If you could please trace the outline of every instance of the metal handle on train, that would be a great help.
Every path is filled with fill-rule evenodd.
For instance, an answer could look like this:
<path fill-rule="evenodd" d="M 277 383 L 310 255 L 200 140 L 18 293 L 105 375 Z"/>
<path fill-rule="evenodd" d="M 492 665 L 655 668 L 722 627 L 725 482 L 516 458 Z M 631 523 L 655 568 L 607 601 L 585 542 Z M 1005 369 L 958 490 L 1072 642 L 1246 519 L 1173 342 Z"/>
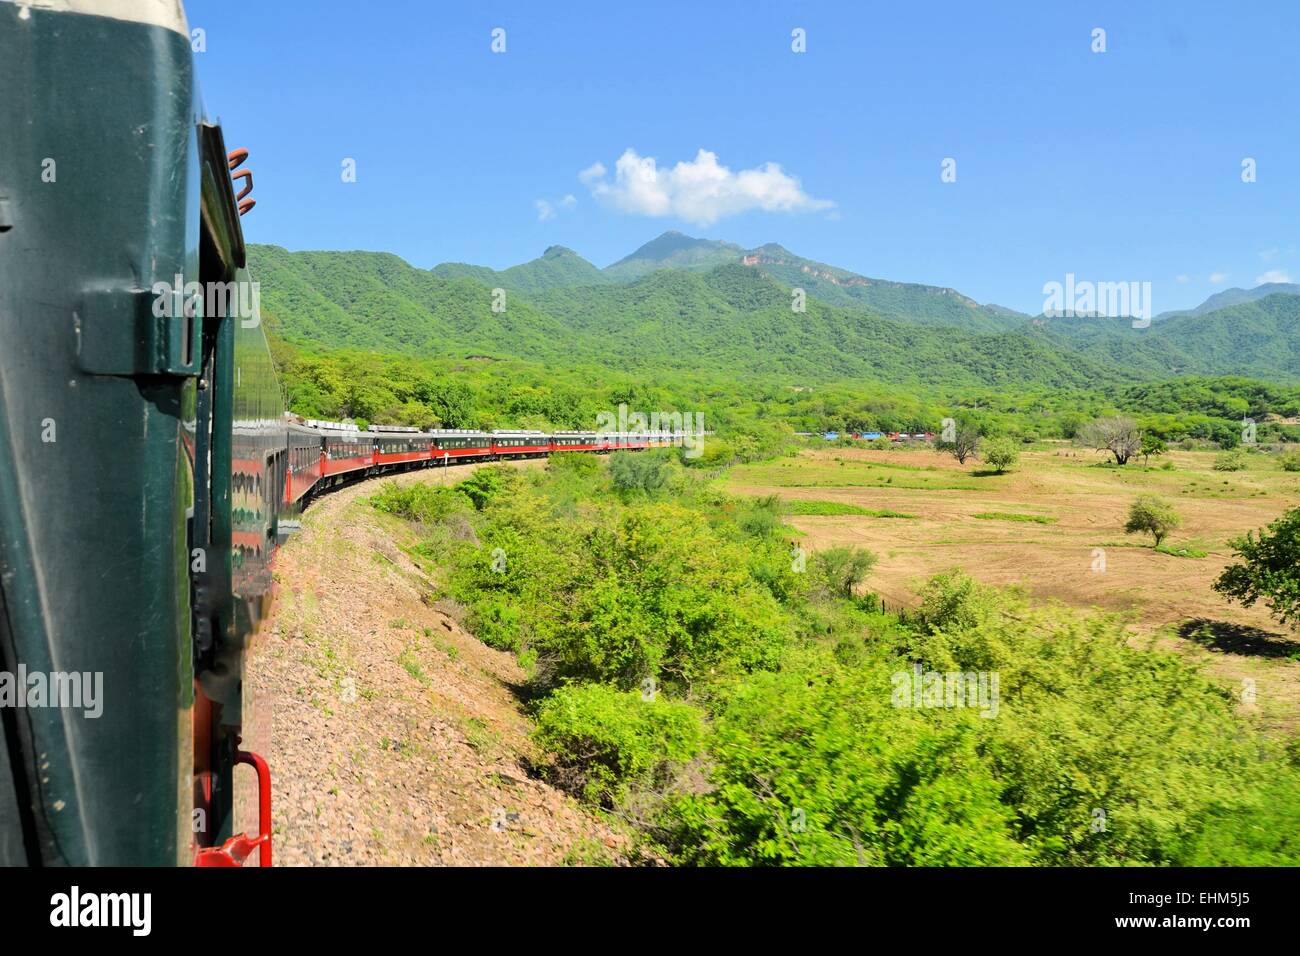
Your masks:
<path fill-rule="evenodd" d="M 266 868 L 272 866 L 272 834 L 271 783 L 269 767 L 265 759 L 253 752 L 238 750 L 236 754 L 236 764 L 249 764 L 255 769 L 258 779 L 259 801 L 259 816 L 258 835 L 254 837 L 244 833 L 231 837 L 220 847 L 210 847 L 199 850 L 195 862 L 197 866 L 210 867 L 240 867 L 255 848 L 259 851 L 259 865 Z"/>

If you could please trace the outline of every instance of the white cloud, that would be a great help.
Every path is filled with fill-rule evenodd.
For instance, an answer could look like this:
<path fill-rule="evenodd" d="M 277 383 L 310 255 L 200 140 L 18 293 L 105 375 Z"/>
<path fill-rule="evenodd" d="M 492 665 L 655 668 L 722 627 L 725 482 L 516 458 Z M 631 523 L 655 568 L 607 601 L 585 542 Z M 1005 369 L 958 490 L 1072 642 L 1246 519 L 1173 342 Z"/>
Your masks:
<path fill-rule="evenodd" d="M 1227 273 L 1215 272 L 1208 277 L 1210 283 L 1215 284 L 1220 284 L 1227 280 Z"/>
<path fill-rule="evenodd" d="M 593 164 L 579 173 L 579 180 L 585 184 L 589 185 L 604 178 L 607 171 L 603 163 L 598 161 Z"/>
<path fill-rule="evenodd" d="M 653 157 L 642 157 L 629 147 L 616 161 L 613 182 L 606 179 L 607 169 L 599 161 L 581 172 L 579 178 L 599 201 L 622 212 L 656 217 L 674 216 L 700 226 L 707 226 L 722 218 L 752 210 L 791 212 L 830 209 L 835 203 L 811 197 L 805 193 L 798 178 L 785 173 L 779 165 L 770 162 L 755 168 L 736 172 L 718 163 L 716 154 L 701 148 L 692 162 L 679 162 L 671 168 L 660 169 Z"/>
<path fill-rule="evenodd" d="M 1255 281 L 1257 285 L 1272 283 L 1291 283 L 1289 275 L 1280 270 L 1274 269 L 1266 272 L 1261 275 L 1256 277 Z"/>
<path fill-rule="evenodd" d="M 559 211 L 566 211 L 571 209 L 576 205 L 577 199 L 571 194 L 566 194 L 562 199 L 555 201 L 540 199 L 533 201 L 538 213 L 538 222 L 544 222 L 554 218 Z"/>
<path fill-rule="evenodd" d="M 1272 247 L 1260 251 L 1259 255 L 1264 262 L 1270 262 L 1279 255 L 1280 251 L 1277 247 Z"/>
<path fill-rule="evenodd" d="M 1181 274 L 1176 277 L 1177 283 L 1181 284 L 1185 284 L 1190 281 L 1189 276 L 1185 274 Z"/>

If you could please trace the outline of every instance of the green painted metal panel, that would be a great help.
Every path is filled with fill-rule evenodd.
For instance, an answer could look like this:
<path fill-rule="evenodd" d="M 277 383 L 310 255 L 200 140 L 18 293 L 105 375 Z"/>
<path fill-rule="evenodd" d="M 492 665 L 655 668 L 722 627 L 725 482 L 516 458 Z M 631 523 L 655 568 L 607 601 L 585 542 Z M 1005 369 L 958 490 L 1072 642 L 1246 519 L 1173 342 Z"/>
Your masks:
<path fill-rule="evenodd" d="M 151 309 L 154 282 L 198 279 L 198 175 L 190 47 L 179 32 L 134 23 L 0 3 L 0 191 L 6 210 L 0 233 L 0 580 L 6 624 L 5 666 L 102 676 L 102 716 L 71 708 L 24 708 L 12 714 L 5 741 L 22 762 L 41 863 L 162 865 L 189 857 L 188 806 L 191 786 L 190 721 L 193 680 L 185 513 L 193 498 L 191 467 L 182 439 L 185 410 L 194 408 L 194 326 L 185 317 L 159 318 Z"/>

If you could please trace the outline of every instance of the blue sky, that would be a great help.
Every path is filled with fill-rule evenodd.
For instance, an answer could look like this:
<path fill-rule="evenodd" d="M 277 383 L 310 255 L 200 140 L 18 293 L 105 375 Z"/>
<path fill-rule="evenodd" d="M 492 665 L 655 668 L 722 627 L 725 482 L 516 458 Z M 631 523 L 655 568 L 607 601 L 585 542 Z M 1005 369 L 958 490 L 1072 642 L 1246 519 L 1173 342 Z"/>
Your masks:
<path fill-rule="evenodd" d="M 772 240 L 801 255 L 881 278 L 951 286 L 977 299 L 1037 313 L 1049 280 L 1151 281 L 1155 312 L 1195 305 L 1213 292 L 1270 278 L 1300 281 L 1300 136 L 1295 107 L 1300 74 L 1300 6 L 1291 2 L 1075 2 L 905 3 L 772 0 L 618 3 L 269 0 L 256 6 L 189 0 L 189 24 L 207 34 L 197 67 L 209 112 L 223 121 L 228 145 L 249 147 L 259 206 L 243 221 L 249 240 L 294 248 L 392 251 L 420 267 L 461 260 L 504 269 L 562 243 L 602 267 L 667 229 L 754 246 Z M 941 162 L 956 159 L 956 182 L 941 183 Z M 1242 183 L 1242 160 L 1255 159 L 1257 182 Z M 806 30 L 806 53 L 791 51 L 793 29 Z M 1105 29 L 1106 53 L 1092 53 L 1094 28 Z M 491 52 L 495 28 L 505 29 L 505 53 Z M 619 181 L 617 161 L 631 150 L 624 167 L 641 175 Z M 341 181 L 346 158 L 356 161 L 356 182 Z"/>

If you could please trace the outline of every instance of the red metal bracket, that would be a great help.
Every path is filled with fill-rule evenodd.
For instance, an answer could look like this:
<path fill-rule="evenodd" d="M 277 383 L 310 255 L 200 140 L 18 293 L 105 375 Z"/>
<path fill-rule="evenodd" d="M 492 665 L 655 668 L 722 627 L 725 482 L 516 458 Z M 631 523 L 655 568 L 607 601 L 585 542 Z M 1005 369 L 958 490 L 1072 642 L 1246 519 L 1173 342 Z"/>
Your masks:
<path fill-rule="evenodd" d="M 252 765 L 257 773 L 259 796 L 259 831 L 256 837 L 243 833 L 232 837 L 219 847 L 201 848 L 196 855 L 195 865 L 202 867 L 240 867 L 255 848 L 259 851 L 259 865 L 266 868 L 272 866 L 272 834 L 271 781 L 268 763 L 263 758 L 253 752 L 237 750 L 235 763 Z"/>
<path fill-rule="evenodd" d="M 246 198 L 253 189 L 253 175 L 251 169 L 243 169 L 235 172 L 249 156 L 249 150 L 242 148 L 229 151 L 228 158 L 228 164 L 233 180 L 246 179 L 245 185 L 236 196 L 239 214 L 243 216 L 256 205 L 256 199 Z"/>

